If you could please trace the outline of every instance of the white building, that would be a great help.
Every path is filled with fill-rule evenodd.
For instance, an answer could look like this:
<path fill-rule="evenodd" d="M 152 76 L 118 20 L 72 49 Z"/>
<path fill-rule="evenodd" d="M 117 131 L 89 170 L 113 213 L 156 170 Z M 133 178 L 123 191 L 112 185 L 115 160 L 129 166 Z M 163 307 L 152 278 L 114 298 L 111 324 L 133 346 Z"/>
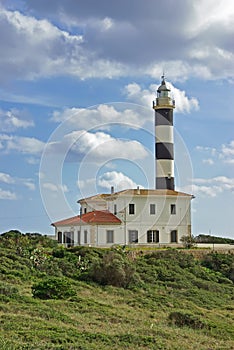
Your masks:
<path fill-rule="evenodd" d="M 81 210 L 81 215 L 56 222 L 52 224 L 55 228 L 56 237 L 60 243 L 96 246 L 110 246 L 114 244 L 126 245 L 133 244 L 164 244 L 179 243 L 182 236 L 191 234 L 191 200 L 192 196 L 185 193 L 168 190 L 161 190 L 132 189 L 108 194 L 102 194 L 80 200 Z"/>
<path fill-rule="evenodd" d="M 186 236 L 191 234 L 191 203 L 192 195 L 180 192 L 174 190 L 174 152 L 173 129 L 173 110 L 175 107 L 175 103 L 170 96 L 170 91 L 167 87 L 163 76 L 162 82 L 157 91 L 157 98 L 153 103 L 153 107 L 155 111 L 155 147 L 156 189 L 128 189 L 115 193 L 113 187 L 110 194 L 100 194 L 87 198 L 82 199 L 77 202 L 81 205 L 80 215 L 53 223 L 55 230 L 56 239 L 62 244 L 71 245 L 110 246 L 114 244 L 124 245 L 135 244 L 143 245 L 150 244 L 166 245 L 179 243 L 182 236 Z"/>

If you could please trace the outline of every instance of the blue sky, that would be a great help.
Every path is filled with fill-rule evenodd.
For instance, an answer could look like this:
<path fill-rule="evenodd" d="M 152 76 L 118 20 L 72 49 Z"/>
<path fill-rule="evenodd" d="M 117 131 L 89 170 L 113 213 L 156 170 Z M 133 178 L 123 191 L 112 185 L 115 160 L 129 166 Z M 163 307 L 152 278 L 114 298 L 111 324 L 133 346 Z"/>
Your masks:
<path fill-rule="evenodd" d="M 176 188 L 196 195 L 192 206 L 193 234 L 206 233 L 234 238 L 234 118 L 233 111 L 234 89 L 234 9 L 232 0 L 163 0 L 133 0 L 113 2 L 109 1 L 36 0 L 0 1 L 0 36 L 1 44 L 0 67 L 1 71 L 0 88 L 0 233 L 14 228 L 26 232 L 54 233 L 50 223 L 79 213 L 77 200 L 86 196 L 109 191 L 112 185 L 117 190 L 139 186 L 154 188 L 154 115 L 152 104 L 163 70 L 176 102 L 175 119 L 175 150 Z"/>

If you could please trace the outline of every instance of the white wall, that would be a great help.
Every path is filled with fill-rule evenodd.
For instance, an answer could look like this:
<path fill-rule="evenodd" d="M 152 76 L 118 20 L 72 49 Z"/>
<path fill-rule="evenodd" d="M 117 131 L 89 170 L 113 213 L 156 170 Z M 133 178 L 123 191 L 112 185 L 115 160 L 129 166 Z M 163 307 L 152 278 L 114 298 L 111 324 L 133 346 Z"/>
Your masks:
<path fill-rule="evenodd" d="M 70 226 L 57 227 L 56 232 L 61 231 L 62 233 L 67 232 L 74 231 L 74 240 L 76 245 L 78 242 L 78 231 L 81 231 L 80 236 L 80 245 L 110 246 L 113 244 L 118 244 L 125 245 L 129 244 L 129 230 L 138 230 L 138 244 L 147 244 L 147 230 L 159 230 L 159 244 L 167 244 L 171 243 L 171 231 L 176 230 L 178 235 L 178 244 L 180 241 L 181 237 L 190 233 L 191 227 L 191 201 L 190 197 L 182 196 L 168 196 L 150 195 L 146 196 L 140 195 L 131 196 L 121 195 L 112 201 L 108 201 L 107 204 L 103 203 L 97 202 L 95 208 L 99 210 L 107 209 L 114 214 L 114 205 L 117 205 L 117 215 L 123 223 L 120 225 L 85 225 L 69 227 Z M 107 243 L 107 230 L 114 230 L 114 243 Z M 132 215 L 129 214 L 129 203 L 135 204 L 135 213 Z M 156 204 L 156 214 L 150 214 L 150 204 Z M 171 214 L 171 206 L 173 203 L 176 207 L 176 214 Z M 87 207 L 87 212 L 94 210 L 93 207 L 83 204 L 83 208 Z M 84 230 L 87 230 L 87 243 L 84 243 Z"/>
<path fill-rule="evenodd" d="M 191 225 L 191 201 L 190 197 L 180 196 L 148 196 L 136 195 L 132 197 L 126 196 L 118 197 L 115 201 L 109 202 L 108 209 L 112 212 L 114 212 L 114 206 L 116 203 L 118 213 L 117 215 L 123 223 L 126 233 L 129 230 L 138 230 L 139 243 L 146 243 L 147 239 L 146 234 L 147 230 L 159 230 L 160 238 L 161 243 L 171 243 L 170 231 L 177 230 L 178 234 L 178 243 L 183 235 L 187 235 L 190 233 Z M 129 215 L 129 203 L 135 204 L 135 215 Z M 156 214 L 150 214 L 150 204 L 155 204 L 156 208 Z M 171 214 L 171 204 L 176 204 L 176 214 Z"/>

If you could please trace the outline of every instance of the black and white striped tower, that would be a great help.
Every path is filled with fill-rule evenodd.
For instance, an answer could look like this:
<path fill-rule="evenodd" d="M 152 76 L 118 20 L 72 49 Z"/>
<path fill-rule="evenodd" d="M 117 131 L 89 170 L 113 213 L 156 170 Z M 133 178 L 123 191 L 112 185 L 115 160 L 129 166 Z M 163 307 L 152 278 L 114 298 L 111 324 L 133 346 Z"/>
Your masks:
<path fill-rule="evenodd" d="M 155 155 L 156 177 L 156 184 L 155 182 L 156 189 L 163 189 L 174 190 L 174 148 L 173 125 L 173 110 L 175 107 L 175 102 L 170 96 L 170 89 L 167 88 L 164 75 L 163 74 L 161 84 L 157 91 L 157 96 L 156 101 L 153 101 L 153 108 L 155 111 Z"/>

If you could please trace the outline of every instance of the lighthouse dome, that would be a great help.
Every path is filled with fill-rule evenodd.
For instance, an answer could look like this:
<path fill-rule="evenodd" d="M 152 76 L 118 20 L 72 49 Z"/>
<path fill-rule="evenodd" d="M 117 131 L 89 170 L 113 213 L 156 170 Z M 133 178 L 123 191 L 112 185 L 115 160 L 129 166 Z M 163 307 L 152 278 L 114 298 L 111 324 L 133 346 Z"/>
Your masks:
<path fill-rule="evenodd" d="M 162 77 L 162 81 L 160 86 L 159 87 L 157 91 L 158 93 L 163 92 L 167 92 L 165 91 L 169 92 L 171 90 L 167 88 L 166 83 L 163 75 Z"/>

